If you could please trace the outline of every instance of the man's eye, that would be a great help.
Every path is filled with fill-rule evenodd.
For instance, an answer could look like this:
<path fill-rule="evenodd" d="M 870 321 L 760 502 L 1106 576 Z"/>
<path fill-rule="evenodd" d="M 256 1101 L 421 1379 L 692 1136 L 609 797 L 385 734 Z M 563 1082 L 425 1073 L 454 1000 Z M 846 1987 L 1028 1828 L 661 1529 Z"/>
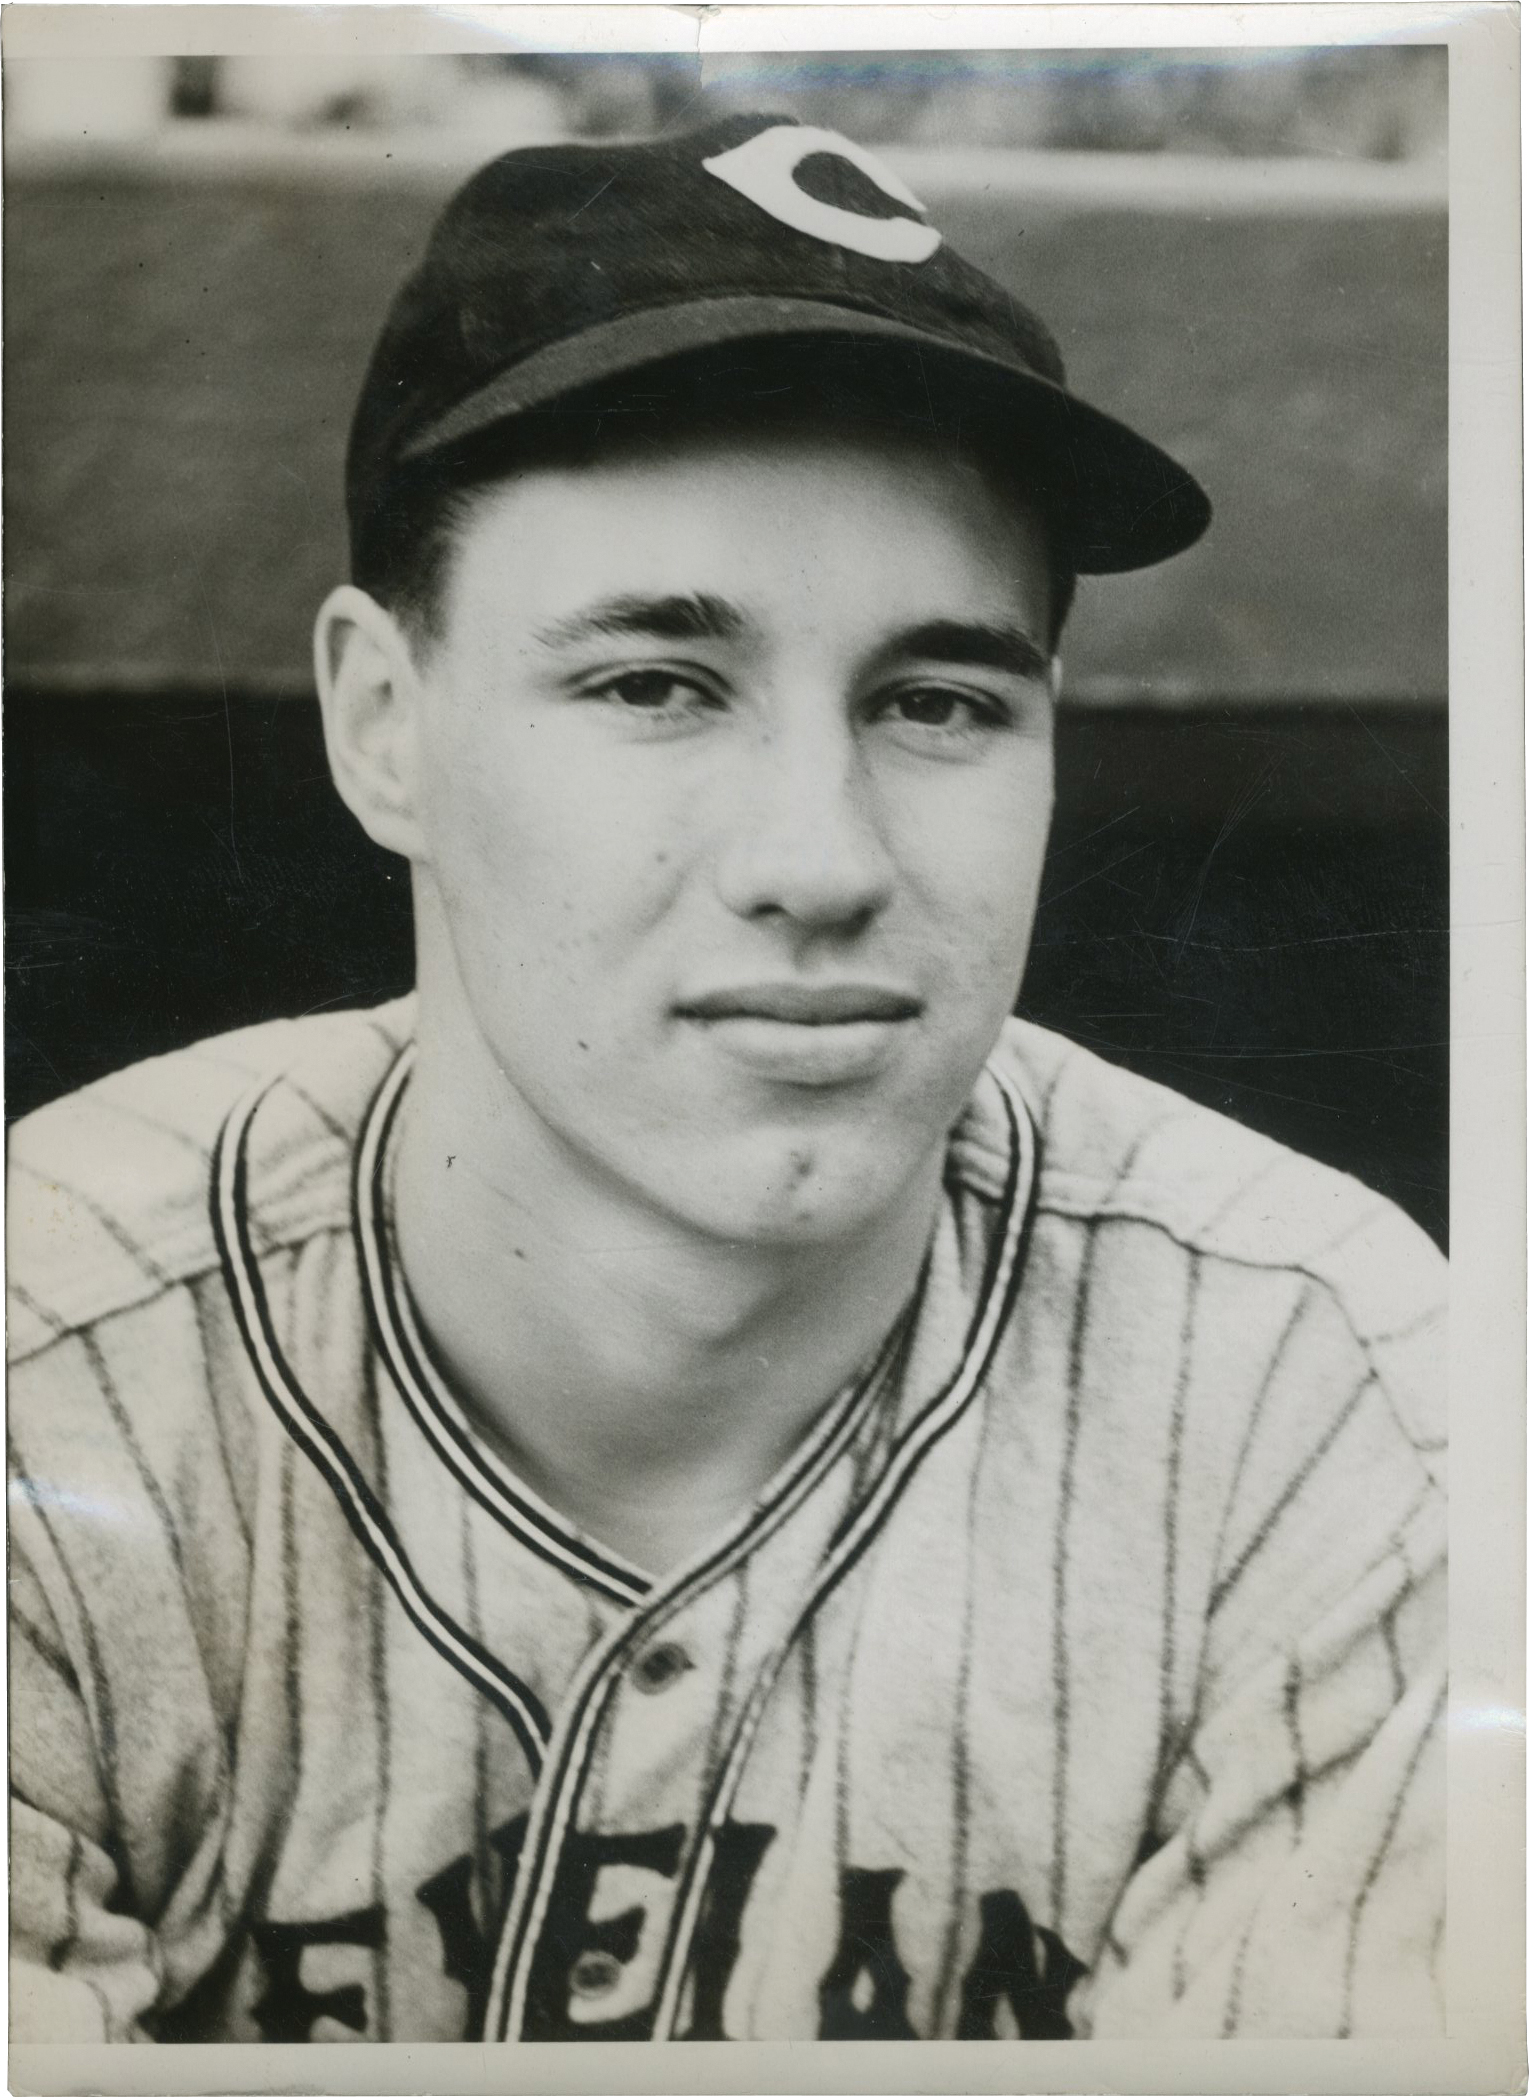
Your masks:
<path fill-rule="evenodd" d="M 605 680 L 594 688 L 595 696 L 607 699 L 627 710 L 647 714 L 684 712 L 697 710 L 712 703 L 711 695 L 693 681 L 668 670 L 656 668 L 629 671 Z"/>
<path fill-rule="evenodd" d="M 956 693 L 935 689 L 923 689 L 897 695 L 894 705 L 901 718 L 920 725 L 933 726 L 949 726 L 965 704 Z"/>
<path fill-rule="evenodd" d="M 942 686 L 924 686 L 904 689 L 890 694 L 885 704 L 885 714 L 895 722 L 928 729 L 965 731 L 996 725 L 1003 719 L 1003 710 L 998 703 L 979 694 Z"/>

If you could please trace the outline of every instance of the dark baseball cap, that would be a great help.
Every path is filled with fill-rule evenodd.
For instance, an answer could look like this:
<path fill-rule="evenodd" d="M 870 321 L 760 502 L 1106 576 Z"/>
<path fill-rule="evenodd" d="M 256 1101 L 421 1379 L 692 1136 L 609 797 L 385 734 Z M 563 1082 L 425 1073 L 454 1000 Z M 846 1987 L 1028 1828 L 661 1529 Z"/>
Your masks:
<path fill-rule="evenodd" d="M 1211 506 L 1195 478 L 1152 443 L 1068 392 L 1060 351 L 1044 324 L 1009 291 L 952 251 L 912 192 L 874 156 L 841 135 L 777 116 L 734 115 L 681 135 L 634 143 L 562 144 L 507 152 L 477 172 L 446 205 L 419 265 L 397 294 L 366 373 L 351 431 L 346 479 L 353 559 L 402 479 L 601 387 L 726 346 L 793 346 L 873 346 L 969 390 L 984 444 L 1010 453 L 1044 511 L 1062 559 L 1084 574 L 1146 567 L 1188 548 L 1207 527 Z"/>

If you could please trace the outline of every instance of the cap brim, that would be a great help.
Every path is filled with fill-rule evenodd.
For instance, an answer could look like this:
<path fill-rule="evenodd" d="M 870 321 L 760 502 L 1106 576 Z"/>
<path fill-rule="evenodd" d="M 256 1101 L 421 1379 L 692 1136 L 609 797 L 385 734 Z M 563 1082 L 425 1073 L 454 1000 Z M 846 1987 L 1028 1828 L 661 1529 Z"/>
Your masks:
<path fill-rule="evenodd" d="M 413 438 L 402 457 L 413 463 L 588 388 L 691 353 L 731 345 L 826 337 L 903 345 L 973 385 L 971 425 L 996 440 L 1023 445 L 1039 499 L 1070 565 L 1082 573 L 1122 572 L 1151 565 L 1185 550 L 1201 536 L 1210 520 L 1211 504 L 1197 481 L 1170 456 L 1120 422 L 1028 369 L 953 338 L 845 306 L 780 297 L 743 296 L 678 303 L 627 313 L 534 352 L 461 401 Z"/>

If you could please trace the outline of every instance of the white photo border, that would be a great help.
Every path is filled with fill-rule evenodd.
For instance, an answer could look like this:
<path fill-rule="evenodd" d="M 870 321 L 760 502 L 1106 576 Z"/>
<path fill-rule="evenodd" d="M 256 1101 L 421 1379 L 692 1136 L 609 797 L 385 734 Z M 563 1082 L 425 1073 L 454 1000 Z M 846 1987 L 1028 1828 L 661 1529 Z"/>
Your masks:
<path fill-rule="evenodd" d="M 1450 634 L 1452 1449 L 1447 2036 L 1396 2041 L 1281 2041 L 602 2045 L 14 2046 L 9 2087 L 26 2092 L 169 2092 L 958 2091 L 1500 2092 L 1524 2088 L 1524 1438 L 1525 1282 L 1523 527 L 1521 400 L 1519 10 L 1501 0 L 1443 7 L 1410 0 L 1161 5 L 1145 0 L 998 6 L 529 6 L 381 7 L 346 1 L 324 7 L 10 4 L 0 29 L 6 57 L 373 50 L 402 54 L 480 50 L 756 51 L 801 49 L 1152 48 L 1432 43 L 1450 48 Z"/>

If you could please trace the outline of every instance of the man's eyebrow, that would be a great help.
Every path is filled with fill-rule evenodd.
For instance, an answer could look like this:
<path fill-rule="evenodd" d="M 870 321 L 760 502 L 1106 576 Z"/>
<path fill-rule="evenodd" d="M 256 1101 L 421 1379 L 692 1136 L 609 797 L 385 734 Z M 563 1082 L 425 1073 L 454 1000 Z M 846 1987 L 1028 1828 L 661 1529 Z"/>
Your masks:
<path fill-rule="evenodd" d="M 993 669 L 1024 678 L 1044 678 L 1050 670 L 1050 655 L 1026 629 L 1004 623 L 956 620 L 936 620 L 902 631 L 893 637 L 882 652 L 886 659 L 918 658 L 971 667 Z"/>
<path fill-rule="evenodd" d="M 705 640 L 731 641 L 742 637 L 748 625 L 742 613 L 724 600 L 704 593 L 649 597 L 634 593 L 605 598 L 537 630 L 533 638 L 544 648 L 557 649 L 599 637 L 640 638 L 674 641 Z"/>

